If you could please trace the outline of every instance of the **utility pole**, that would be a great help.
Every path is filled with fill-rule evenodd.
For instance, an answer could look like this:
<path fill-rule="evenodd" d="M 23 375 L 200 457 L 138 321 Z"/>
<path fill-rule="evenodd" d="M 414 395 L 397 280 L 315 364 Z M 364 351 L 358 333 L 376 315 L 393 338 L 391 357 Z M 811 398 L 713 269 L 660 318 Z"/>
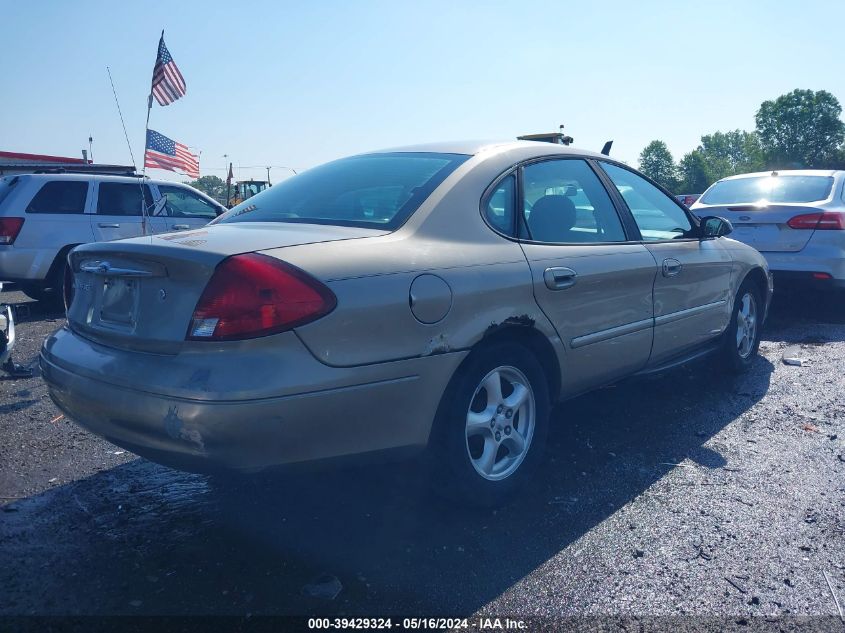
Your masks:
<path fill-rule="evenodd" d="M 90 162 L 94 164 L 93 145 L 93 139 L 91 135 L 89 133 L 89 140 L 88 138 L 89 146 L 89 152 Z"/>
<path fill-rule="evenodd" d="M 230 209 L 231 195 L 231 186 L 233 175 L 232 168 L 232 164 L 233 163 L 229 162 L 227 175 L 226 182 L 226 207 Z"/>

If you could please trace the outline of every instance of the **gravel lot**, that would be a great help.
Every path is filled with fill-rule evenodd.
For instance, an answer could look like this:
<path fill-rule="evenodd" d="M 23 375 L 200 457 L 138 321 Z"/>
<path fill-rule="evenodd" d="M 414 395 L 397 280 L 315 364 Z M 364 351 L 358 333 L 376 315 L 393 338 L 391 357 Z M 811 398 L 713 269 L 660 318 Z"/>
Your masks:
<path fill-rule="evenodd" d="M 845 605 L 845 306 L 826 296 L 780 294 L 752 372 L 737 379 L 716 375 L 709 363 L 604 389 L 558 406 L 550 442 L 550 457 L 535 488 L 508 509 L 481 512 L 452 507 L 431 498 L 412 463 L 262 480 L 262 491 L 236 498 L 216 491 L 203 476 L 177 473 L 133 456 L 61 419 L 40 378 L 0 381 L 0 588 L 0 614 L 243 614 L 468 616 L 472 614 L 511 615 L 727 616 L 741 624 L 753 616 L 830 616 L 815 622 L 842 628 L 833 594 Z M 22 307 L 16 360 L 34 366 L 43 336 L 61 325 L 61 318 L 43 314 L 34 302 Z M 805 365 L 783 365 L 783 350 L 797 344 Z M 22 294 L 9 291 L 2 296 L 13 303 L 28 302 Z"/>

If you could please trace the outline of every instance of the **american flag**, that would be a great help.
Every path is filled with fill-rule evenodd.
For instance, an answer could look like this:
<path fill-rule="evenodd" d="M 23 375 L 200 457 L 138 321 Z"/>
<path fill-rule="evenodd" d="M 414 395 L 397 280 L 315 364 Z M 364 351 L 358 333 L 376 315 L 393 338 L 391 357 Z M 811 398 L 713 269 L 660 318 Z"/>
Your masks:
<path fill-rule="evenodd" d="M 162 32 L 153 73 L 151 92 L 155 97 L 160 106 L 168 105 L 186 94 L 186 83 L 176 64 L 173 60 L 164 42 L 164 36 Z"/>
<path fill-rule="evenodd" d="M 177 142 L 149 128 L 147 134 L 144 162 L 145 167 L 150 167 L 182 172 L 195 179 L 200 177 L 198 156 L 189 152 L 187 146 Z"/>

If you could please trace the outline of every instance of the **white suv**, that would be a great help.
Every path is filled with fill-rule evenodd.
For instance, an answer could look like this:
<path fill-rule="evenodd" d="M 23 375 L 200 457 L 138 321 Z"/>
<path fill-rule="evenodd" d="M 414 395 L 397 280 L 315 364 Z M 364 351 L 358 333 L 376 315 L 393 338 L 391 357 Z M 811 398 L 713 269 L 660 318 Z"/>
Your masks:
<path fill-rule="evenodd" d="M 200 228 L 227 209 L 204 194 L 186 185 L 140 177 L 61 173 L 53 174 L 45 173 L 8 176 L 0 179 L 0 281 L 15 282 L 31 298 L 59 303 L 67 255 L 72 248 L 83 243 L 111 240 Z M 142 213 L 141 195 L 147 212 Z M 166 202 L 157 204 L 165 196 Z"/>

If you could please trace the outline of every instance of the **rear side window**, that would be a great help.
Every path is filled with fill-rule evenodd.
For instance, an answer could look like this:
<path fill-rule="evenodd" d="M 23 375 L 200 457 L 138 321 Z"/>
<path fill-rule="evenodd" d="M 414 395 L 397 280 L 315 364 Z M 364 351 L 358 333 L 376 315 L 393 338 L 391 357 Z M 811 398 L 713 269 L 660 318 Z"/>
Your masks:
<path fill-rule="evenodd" d="M 516 181 L 514 174 L 503 179 L 488 195 L 484 209 L 487 220 L 494 228 L 503 233 L 510 236 L 514 236 L 514 229 Z"/>
<path fill-rule="evenodd" d="M 89 183 L 82 181 L 52 181 L 44 184 L 31 201 L 26 210 L 27 213 L 63 214 L 80 214 L 84 213 Z"/>
<path fill-rule="evenodd" d="M 826 176 L 767 175 L 720 181 L 713 185 L 700 200 L 705 204 L 713 205 L 722 204 L 745 204 L 763 201 L 774 203 L 805 203 L 825 200 L 829 197 L 835 178 Z"/>
<path fill-rule="evenodd" d="M 523 173 L 524 213 L 531 239 L 535 241 L 554 243 L 622 242 L 626 239 L 621 222 L 608 193 L 597 176 L 584 160 L 573 159 L 559 159 L 530 164 L 525 167 Z"/>
<path fill-rule="evenodd" d="M 214 223 L 247 222 L 281 222 L 323 224 L 394 230 L 403 224 L 444 179 L 470 157 L 462 154 L 396 152 L 362 155 L 339 160 L 319 166 L 287 179 L 248 199 L 217 219 Z"/>
<path fill-rule="evenodd" d="M 149 209 L 153 206 L 152 197 L 148 186 L 131 183 L 100 183 L 98 193 L 97 214 L 102 215 L 135 216 L 142 216 L 141 201 L 141 192 L 143 188 L 145 206 Z"/>

